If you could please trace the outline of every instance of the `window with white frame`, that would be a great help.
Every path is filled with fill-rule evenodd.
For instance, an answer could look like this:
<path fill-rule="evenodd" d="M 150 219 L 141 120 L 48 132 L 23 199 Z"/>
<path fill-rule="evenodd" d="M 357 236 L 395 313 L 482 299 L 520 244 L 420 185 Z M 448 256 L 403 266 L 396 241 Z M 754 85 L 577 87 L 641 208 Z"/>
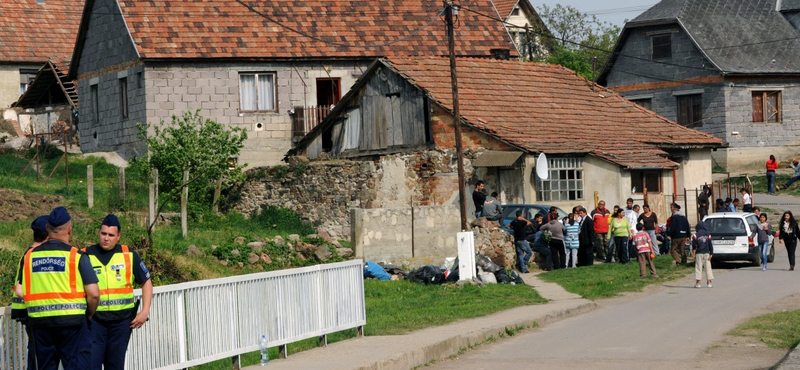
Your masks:
<path fill-rule="evenodd" d="M 584 199 L 584 189 L 583 162 L 582 158 L 548 158 L 549 179 L 545 180 L 538 178 L 538 196 L 541 201 L 557 201 L 580 200 Z"/>
<path fill-rule="evenodd" d="M 265 112 L 276 111 L 276 94 L 275 73 L 271 72 L 243 72 L 239 74 L 240 100 L 240 111 L 245 112 Z"/>

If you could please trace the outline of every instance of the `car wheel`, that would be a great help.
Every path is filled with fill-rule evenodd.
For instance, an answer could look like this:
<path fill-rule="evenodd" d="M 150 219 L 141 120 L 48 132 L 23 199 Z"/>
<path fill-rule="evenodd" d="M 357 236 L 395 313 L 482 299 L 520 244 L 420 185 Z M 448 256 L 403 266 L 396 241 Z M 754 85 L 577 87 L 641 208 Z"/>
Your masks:
<path fill-rule="evenodd" d="M 775 252 L 774 243 L 774 239 L 770 246 L 770 249 L 768 255 L 768 262 L 771 263 L 774 261 Z"/>
<path fill-rule="evenodd" d="M 751 261 L 752 266 L 756 267 L 760 267 L 761 265 L 761 256 L 758 249 L 757 249 L 752 258 Z"/>

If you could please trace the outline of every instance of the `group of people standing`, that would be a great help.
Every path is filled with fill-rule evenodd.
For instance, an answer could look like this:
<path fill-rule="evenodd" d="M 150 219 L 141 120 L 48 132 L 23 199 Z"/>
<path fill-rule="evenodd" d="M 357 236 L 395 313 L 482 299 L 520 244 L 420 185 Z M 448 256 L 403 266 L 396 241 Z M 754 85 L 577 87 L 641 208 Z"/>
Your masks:
<path fill-rule="evenodd" d="M 64 370 L 122 370 L 132 329 L 141 328 L 148 319 L 152 295 L 151 276 L 138 254 L 127 246 L 118 244 L 121 234 L 121 226 L 118 218 L 111 213 L 103 219 L 98 232 L 98 243 L 87 248 L 79 249 L 69 244 L 73 229 L 72 218 L 65 207 L 56 207 L 49 215 L 37 217 L 32 223 L 33 243 L 20 260 L 12 302 L 12 317 L 24 323 L 29 340 L 27 369 L 57 370 L 60 363 Z M 134 283 L 142 287 L 141 310 L 134 296 Z"/>
<path fill-rule="evenodd" d="M 595 259 L 609 263 L 615 260 L 626 265 L 633 258 L 638 260 L 640 267 L 640 275 L 645 278 L 648 268 L 652 277 L 658 277 L 652 258 L 661 254 L 656 236 L 659 229 L 658 217 L 647 204 L 641 207 L 635 205 L 633 199 L 629 198 L 624 209 L 616 205 L 612 211 L 607 210 L 605 201 L 600 200 L 590 214 L 583 206 L 576 206 L 565 219 L 559 219 L 557 207 L 552 207 L 546 218 L 538 213 L 533 220 L 526 220 L 521 210 L 516 212 L 516 218 L 506 226 L 513 231 L 518 261 L 518 269 L 524 273 L 528 272 L 527 266 L 534 251 L 542 256 L 543 269 L 546 270 L 594 265 Z M 687 219 L 680 211 L 680 205 L 673 203 L 671 207 L 673 213 L 669 220 L 670 226 L 667 230 L 667 238 L 673 240 L 673 247 L 670 252 L 677 263 L 686 263 L 685 241 L 690 235 L 690 227 Z"/>

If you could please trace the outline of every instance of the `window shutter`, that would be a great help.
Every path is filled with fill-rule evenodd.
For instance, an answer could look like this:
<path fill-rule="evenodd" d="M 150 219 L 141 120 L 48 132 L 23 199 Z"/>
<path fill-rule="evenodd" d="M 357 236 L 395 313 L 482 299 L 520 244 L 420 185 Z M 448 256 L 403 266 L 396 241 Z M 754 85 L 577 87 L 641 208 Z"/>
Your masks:
<path fill-rule="evenodd" d="M 760 93 L 753 93 L 752 100 L 752 122 L 763 122 L 763 95 Z"/>

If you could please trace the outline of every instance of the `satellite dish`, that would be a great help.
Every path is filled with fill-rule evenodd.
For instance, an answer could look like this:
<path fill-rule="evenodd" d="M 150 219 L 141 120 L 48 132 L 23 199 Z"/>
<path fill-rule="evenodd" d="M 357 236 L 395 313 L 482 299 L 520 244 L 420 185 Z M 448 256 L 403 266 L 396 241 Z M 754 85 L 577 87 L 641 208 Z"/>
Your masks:
<path fill-rule="evenodd" d="M 549 171 L 547 158 L 545 154 L 541 153 L 538 158 L 536 164 L 536 174 L 540 179 L 547 180 L 549 176 Z"/>

